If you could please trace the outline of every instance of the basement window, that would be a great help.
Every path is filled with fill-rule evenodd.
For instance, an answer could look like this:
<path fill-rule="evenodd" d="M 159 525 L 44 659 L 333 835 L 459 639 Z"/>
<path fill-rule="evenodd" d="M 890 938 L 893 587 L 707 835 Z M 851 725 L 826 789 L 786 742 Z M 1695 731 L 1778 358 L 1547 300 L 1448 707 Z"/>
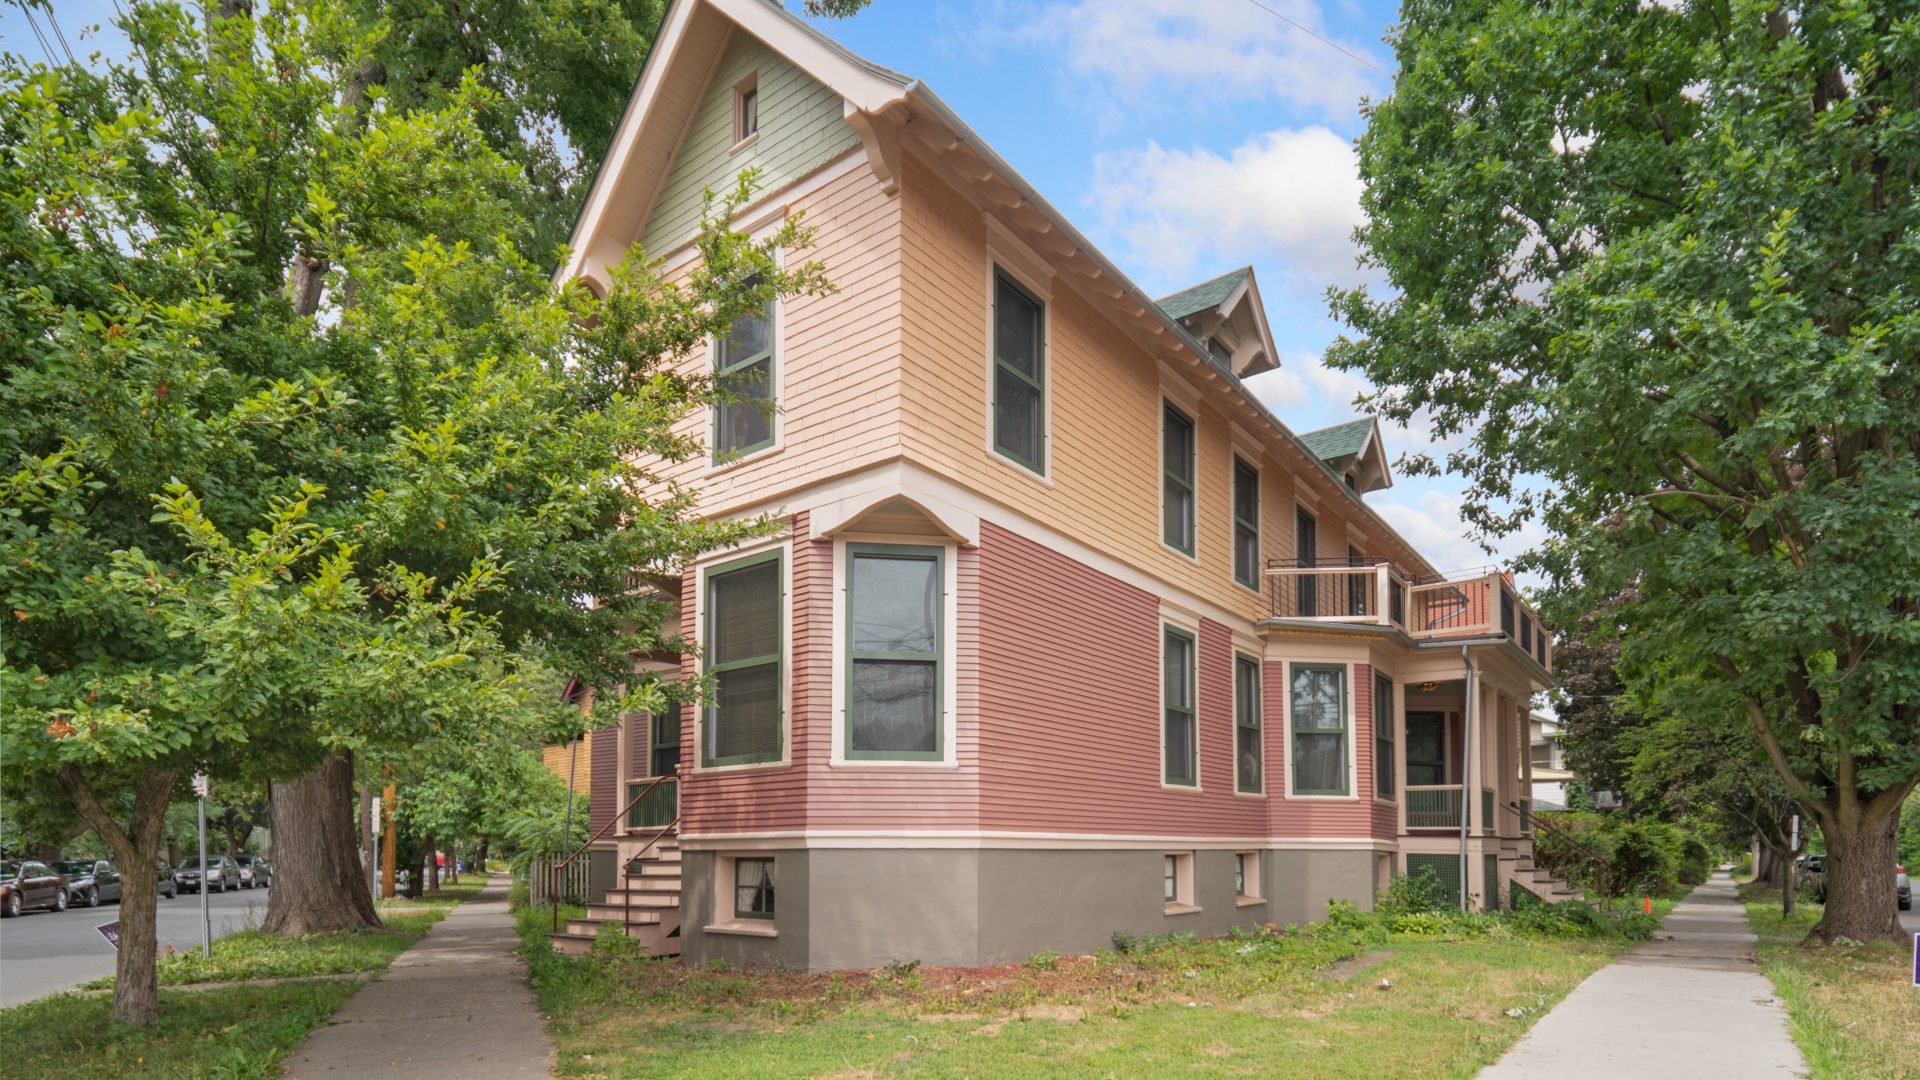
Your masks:
<path fill-rule="evenodd" d="M 1163 888 L 1164 914 L 1171 915 L 1193 913 L 1201 910 L 1194 901 L 1193 853 L 1189 852 L 1164 853 L 1163 860 Z"/>

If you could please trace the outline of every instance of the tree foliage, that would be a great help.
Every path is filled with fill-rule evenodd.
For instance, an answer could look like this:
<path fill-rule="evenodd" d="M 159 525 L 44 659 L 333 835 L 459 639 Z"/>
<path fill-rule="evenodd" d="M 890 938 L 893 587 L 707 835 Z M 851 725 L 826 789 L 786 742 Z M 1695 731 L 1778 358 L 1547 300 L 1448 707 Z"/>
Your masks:
<path fill-rule="evenodd" d="M 765 522 L 695 519 L 693 495 L 637 461 L 681 462 L 703 448 L 675 425 L 719 390 L 677 362 L 774 297 L 827 288 L 819 266 L 779 257 L 808 240 L 797 220 L 756 241 L 725 228 L 751 191 L 751 177 L 712 203 L 695 270 L 670 280 L 643 253 L 612 269 L 608 296 L 554 287 L 521 247 L 532 183 L 522 162 L 497 151 L 500 96 L 474 71 L 441 97 L 402 105 L 378 80 L 392 24 L 364 22 L 348 0 L 308 0 L 251 11 L 227 3 L 207 22 L 162 2 L 135 4 L 123 22 L 134 48 L 127 63 L 57 69 L 0 59 L 0 594 L 8 596 L 0 725 L 9 775 L 56 780 L 123 865 L 141 865 L 161 850 L 167 805 L 196 767 L 227 780 L 278 782 L 348 756 L 445 761 L 462 740 L 518 739 L 550 724 L 554 671 L 645 697 L 665 690 L 633 679 L 630 656 L 680 647 L 660 632 L 667 606 L 641 578 L 675 574 L 685 556 L 764 531 Z M 154 1019 L 150 878 L 131 885 L 114 1016 L 140 1023 Z"/>
<path fill-rule="evenodd" d="M 1334 309 L 1355 331 L 1330 356 L 1382 386 L 1374 404 L 1393 418 L 1428 409 L 1440 435 L 1467 435 L 1464 449 L 1413 468 L 1459 472 L 1469 481 L 1468 517 L 1494 533 L 1536 516 L 1552 538 L 1531 560 L 1552 582 L 1552 613 L 1564 623 L 1631 589 L 1609 624 L 1630 670 L 1681 669 L 1696 679 L 1707 718 L 1743 716 L 1783 785 L 1819 823 L 1831 850 L 1829 904 L 1817 937 L 1891 935 L 1897 924 L 1884 884 L 1892 815 L 1920 777 L 1920 320 L 1913 284 L 1919 271 L 1920 31 L 1912 5 L 1879 0 L 1838 5 L 1709 0 L 1685 4 L 1421 2 L 1408 3 L 1394 37 L 1400 68 L 1392 97 L 1371 105 L 1359 152 L 1369 222 L 1358 235 L 1392 288 L 1338 293 Z"/>

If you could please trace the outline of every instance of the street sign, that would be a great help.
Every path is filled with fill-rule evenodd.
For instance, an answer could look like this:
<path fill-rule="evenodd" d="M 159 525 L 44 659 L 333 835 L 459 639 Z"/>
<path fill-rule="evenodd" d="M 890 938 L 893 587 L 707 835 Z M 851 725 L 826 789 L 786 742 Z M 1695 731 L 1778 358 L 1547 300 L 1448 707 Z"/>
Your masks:
<path fill-rule="evenodd" d="M 203 773 L 195 773 L 192 780 L 194 793 L 197 798 L 207 798 L 209 793 L 209 783 L 207 775 Z"/>
<path fill-rule="evenodd" d="M 117 950 L 120 943 L 120 924 L 118 920 L 96 926 L 96 930 Z"/>

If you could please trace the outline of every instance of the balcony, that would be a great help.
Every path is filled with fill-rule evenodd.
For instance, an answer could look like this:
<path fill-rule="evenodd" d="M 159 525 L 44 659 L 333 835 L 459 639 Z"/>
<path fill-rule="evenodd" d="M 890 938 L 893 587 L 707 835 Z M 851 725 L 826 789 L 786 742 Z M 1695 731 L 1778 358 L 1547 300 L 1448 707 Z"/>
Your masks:
<path fill-rule="evenodd" d="M 1459 785 L 1429 786 L 1408 786 L 1405 790 L 1405 828 L 1410 829 L 1458 829 L 1461 824 L 1463 788 Z"/>
<path fill-rule="evenodd" d="M 1469 638 L 1502 634 L 1550 672 L 1552 648 L 1544 622 L 1520 597 L 1506 573 L 1493 569 L 1447 578 L 1413 578 L 1385 559 L 1358 559 L 1348 564 L 1303 566 L 1271 559 L 1267 569 L 1272 617 L 1300 621 L 1393 626 L 1415 639 Z"/>

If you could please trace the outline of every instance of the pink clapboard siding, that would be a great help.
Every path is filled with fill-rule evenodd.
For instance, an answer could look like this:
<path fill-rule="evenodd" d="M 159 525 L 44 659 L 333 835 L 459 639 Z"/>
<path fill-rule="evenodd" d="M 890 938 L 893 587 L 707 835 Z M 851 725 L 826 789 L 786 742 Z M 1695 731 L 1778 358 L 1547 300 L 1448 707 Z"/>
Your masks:
<path fill-rule="evenodd" d="M 590 835 L 597 832 L 614 818 L 623 801 L 623 793 L 619 790 L 618 773 L 618 729 L 612 726 L 595 730 L 590 734 L 592 751 L 590 774 L 590 812 L 589 817 Z"/>
<path fill-rule="evenodd" d="M 1264 665 L 1263 689 L 1269 786 L 1273 796 L 1269 801 L 1269 823 L 1273 835 L 1283 837 L 1366 838 L 1375 834 L 1370 710 L 1372 697 L 1370 664 L 1350 665 L 1353 686 L 1351 751 L 1357 759 L 1357 798 L 1285 798 L 1291 725 L 1289 688 L 1284 663 L 1272 660 Z"/>
<path fill-rule="evenodd" d="M 1231 643 L 1225 628 L 1204 622 L 1199 633 L 1198 718 L 1202 790 L 1165 790 L 1161 783 L 1160 615 L 1158 598 L 984 520 L 979 551 L 981 826 L 994 830 L 1202 836 L 1260 834 L 1264 802 L 1234 797 L 1232 764 Z"/>

